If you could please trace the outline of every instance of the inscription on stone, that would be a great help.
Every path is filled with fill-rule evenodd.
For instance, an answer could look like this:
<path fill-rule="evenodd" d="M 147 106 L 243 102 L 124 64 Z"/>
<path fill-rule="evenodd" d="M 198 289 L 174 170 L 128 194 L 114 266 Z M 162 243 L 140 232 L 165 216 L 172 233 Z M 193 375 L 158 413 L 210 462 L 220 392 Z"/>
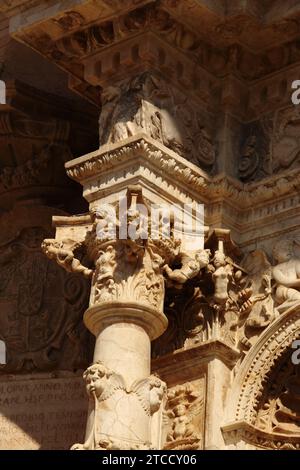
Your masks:
<path fill-rule="evenodd" d="M 13 449 L 42 449 L 46 450 L 57 449 L 68 449 L 76 442 L 83 440 L 87 413 L 87 398 L 83 381 L 81 377 L 68 377 L 70 378 L 39 379 L 10 381 L 0 381 L 0 450 Z"/>

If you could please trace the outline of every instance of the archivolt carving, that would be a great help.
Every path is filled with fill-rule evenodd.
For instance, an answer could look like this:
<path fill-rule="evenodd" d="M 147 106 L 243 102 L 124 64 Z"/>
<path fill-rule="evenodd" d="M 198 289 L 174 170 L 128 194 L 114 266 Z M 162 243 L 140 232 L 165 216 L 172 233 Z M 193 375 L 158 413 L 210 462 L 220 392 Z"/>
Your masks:
<path fill-rule="evenodd" d="M 270 377 L 270 381 L 267 383 L 258 406 L 256 426 L 265 431 L 282 434 L 286 434 L 287 436 L 298 435 L 300 445 L 300 408 L 299 404 L 300 398 L 300 388 L 299 367 L 291 362 L 291 349 L 285 356 L 283 361 L 278 361 L 278 365 Z"/>
<path fill-rule="evenodd" d="M 292 353 L 291 346 L 293 341 L 300 336 L 300 304 L 299 302 L 278 317 L 261 335 L 256 344 L 252 347 L 239 367 L 227 404 L 229 411 L 226 424 L 223 428 L 225 439 L 231 435 L 240 436 L 250 443 L 253 438 L 252 444 L 267 448 L 298 448 L 300 443 L 300 437 L 287 436 L 286 420 L 289 414 L 288 422 L 293 423 L 296 410 L 292 411 L 290 407 L 298 390 L 296 385 L 298 379 L 294 372 L 292 364 L 287 363 L 281 374 L 281 391 L 279 391 L 272 409 L 262 399 L 266 389 L 272 383 L 272 378 L 276 367 Z M 299 430 L 292 425 L 289 429 L 294 432 Z M 284 373 L 286 379 L 282 382 Z"/>

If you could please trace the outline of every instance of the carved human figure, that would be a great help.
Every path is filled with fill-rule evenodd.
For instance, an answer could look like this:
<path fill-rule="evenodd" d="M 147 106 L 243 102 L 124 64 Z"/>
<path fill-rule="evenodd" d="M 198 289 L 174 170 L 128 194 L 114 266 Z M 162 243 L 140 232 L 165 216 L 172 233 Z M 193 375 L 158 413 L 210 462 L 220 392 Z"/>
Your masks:
<path fill-rule="evenodd" d="M 150 443 L 150 434 L 151 418 L 160 408 L 167 391 L 166 384 L 153 374 L 146 378 L 135 381 L 130 385 L 126 384 L 123 376 L 108 369 L 100 360 L 88 367 L 83 376 L 86 382 L 87 392 L 90 398 L 87 431 L 84 444 L 76 444 L 72 449 L 79 450 L 129 449 L 127 450 L 149 449 Z M 141 426 L 141 433 L 136 433 L 131 429 L 134 419 L 139 420 L 137 426 Z M 134 406 L 134 413 L 127 408 L 129 403 Z M 120 423 L 115 416 L 124 416 Z M 148 433 L 149 442 L 145 441 Z"/>
<path fill-rule="evenodd" d="M 166 394 L 167 390 L 167 388 L 166 384 L 157 377 L 153 375 L 154 376 L 150 376 L 149 380 L 150 394 L 150 414 L 152 415 L 158 411 L 162 403 L 163 399 Z"/>
<path fill-rule="evenodd" d="M 244 335 L 241 336 L 240 341 L 243 346 L 249 349 L 256 340 L 262 329 L 267 327 L 279 314 L 274 307 L 273 289 L 272 282 L 272 267 L 267 257 L 266 253 L 262 250 L 257 249 L 249 253 L 243 263 L 243 266 L 247 273 L 246 287 L 239 293 L 239 299 L 242 303 L 240 307 L 240 318 L 243 324 Z"/>
<path fill-rule="evenodd" d="M 54 244 L 52 239 L 45 239 L 42 244 L 42 249 L 49 259 L 55 259 L 57 263 L 61 266 L 66 270 L 70 272 L 78 273 L 82 273 L 85 277 L 89 278 L 93 275 L 93 271 L 82 265 L 80 261 L 76 258 L 71 248 L 65 248 L 70 244 L 68 241 L 56 242 Z"/>
<path fill-rule="evenodd" d="M 182 385 L 179 385 L 168 391 L 168 397 L 167 410 L 166 414 L 168 418 L 168 431 L 166 435 L 166 449 L 176 449 L 176 445 L 184 446 L 185 449 L 195 449 L 199 448 L 201 437 L 200 428 L 201 430 L 204 409 L 203 394 L 202 386 L 199 389 L 190 383 Z"/>
<path fill-rule="evenodd" d="M 297 105 L 279 112 L 275 122 L 273 152 L 273 169 L 275 173 L 281 170 L 296 168 L 299 164 L 299 137 L 300 115 Z"/>
<path fill-rule="evenodd" d="M 192 254 L 183 252 L 180 255 L 181 268 L 172 270 L 168 265 L 164 265 L 164 270 L 168 278 L 173 284 L 176 289 L 181 289 L 185 283 L 189 280 L 194 278 L 200 273 L 201 269 L 207 266 L 209 262 L 210 250 L 203 250 L 196 252 L 193 257 Z"/>
<path fill-rule="evenodd" d="M 276 283 L 276 300 L 278 304 L 277 308 L 280 313 L 295 303 L 300 301 L 300 258 L 297 256 L 295 251 L 297 246 L 300 247 L 299 241 L 294 239 L 282 240 L 275 244 L 273 251 L 274 260 L 278 263 L 272 270 L 273 277 Z"/>
<path fill-rule="evenodd" d="M 115 251 L 113 245 L 108 245 L 105 251 L 99 251 L 99 257 L 96 262 L 96 270 L 97 282 L 102 284 L 106 280 L 113 279 L 114 269 L 116 265 L 115 256 Z"/>
<path fill-rule="evenodd" d="M 103 241 L 108 240 L 115 239 L 116 235 L 117 228 L 120 227 L 116 217 L 116 213 L 114 207 L 110 206 L 102 206 L 97 208 L 92 212 L 92 216 L 94 220 L 93 222 L 96 230 L 97 238 Z"/>
<path fill-rule="evenodd" d="M 207 166 L 211 166 L 214 164 L 216 155 L 212 139 L 210 135 L 206 129 L 202 125 L 201 127 L 201 122 L 198 117 L 198 129 L 194 136 L 192 134 L 191 138 L 192 142 L 194 139 L 196 144 L 195 147 L 195 158 L 198 163 Z"/>
<path fill-rule="evenodd" d="M 77 443 L 72 446 L 71 450 L 92 450 L 101 448 L 97 438 L 97 434 L 95 425 L 97 412 L 100 402 L 106 398 L 105 393 L 109 397 L 109 393 L 113 393 L 114 389 L 114 385 L 109 383 L 109 379 L 114 375 L 112 371 L 108 370 L 100 361 L 93 364 L 84 372 L 83 377 L 86 383 L 86 389 L 90 399 L 88 415 L 87 429 L 85 442 L 82 444 Z M 108 390 L 112 388 L 112 392 Z"/>
<path fill-rule="evenodd" d="M 216 250 L 213 260 L 213 264 L 215 268 L 215 270 L 212 275 L 212 278 L 215 286 L 214 299 L 217 304 L 225 304 L 228 298 L 228 285 L 233 273 L 232 272 L 232 267 L 227 261 L 225 254 L 222 250 Z"/>
<path fill-rule="evenodd" d="M 90 396 L 94 396 L 98 399 L 100 398 L 107 384 L 107 380 L 113 373 L 106 368 L 102 363 L 95 363 L 88 368 L 83 375 L 84 380 L 85 378 L 87 392 Z"/>
<path fill-rule="evenodd" d="M 191 418 L 187 415 L 187 406 L 183 403 L 182 403 L 173 408 L 174 418 L 171 432 L 168 434 L 167 439 L 169 441 L 178 440 L 182 439 L 187 438 L 193 435 L 194 431 L 194 427 L 191 422 Z"/>

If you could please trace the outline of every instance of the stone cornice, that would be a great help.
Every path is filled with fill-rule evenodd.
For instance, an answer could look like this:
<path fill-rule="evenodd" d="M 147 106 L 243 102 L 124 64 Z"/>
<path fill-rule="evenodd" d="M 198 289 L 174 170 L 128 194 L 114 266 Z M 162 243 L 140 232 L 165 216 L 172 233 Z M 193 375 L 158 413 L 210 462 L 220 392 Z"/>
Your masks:
<path fill-rule="evenodd" d="M 152 370 L 160 374 L 165 380 L 170 381 L 174 376 L 178 379 L 180 376 L 183 380 L 188 372 L 190 381 L 193 377 L 192 372 L 196 376 L 202 371 L 206 369 L 209 359 L 218 358 L 230 367 L 233 367 L 240 356 L 240 352 L 220 340 L 210 340 L 203 343 L 198 346 L 183 350 L 184 349 L 178 350 L 171 354 L 167 354 L 160 358 L 152 360 Z"/>
<path fill-rule="evenodd" d="M 92 5 L 85 0 L 69 2 L 51 2 L 51 6 L 39 5 L 35 2 L 17 0 L 13 2 L 8 1 L 1 8 L 12 16 L 10 28 L 12 35 L 18 40 L 31 47 L 70 74 L 70 87 L 77 92 L 98 105 L 101 90 L 97 88 L 104 77 L 109 83 L 111 76 L 116 77 L 116 70 L 110 70 L 109 61 L 118 56 L 121 61 L 121 69 L 136 68 L 135 60 L 141 53 L 140 49 L 135 55 L 135 49 L 129 52 L 131 38 L 152 33 L 156 33 L 169 60 L 167 66 L 173 69 L 168 75 L 173 78 L 177 76 L 176 63 L 180 61 L 180 66 L 186 76 L 197 67 L 199 70 L 194 78 L 192 72 L 187 89 L 194 89 L 194 82 L 199 80 L 202 84 L 211 81 L 213 90 L 209 101 L 214 102 L 215 94 L 219 95 L 215 82 L 221 87 L 223 79 L 234 78 L 236 91 L 239 96 L 232 112 L 245 120 L 252 119 L 258 107 L 263 113 L 263 103 L 259 103 L 259 98 L 265 86 L 274 88 L 272 81 L 268 82 L 270 74 L 280 70 L 279 84 L 284 82 L 290 73 L 289 68 L 298 66 L 300 59 L 297 42 L 300 20 L 299 7 L 291 9 L 288 16 L 281 17 L 279 7 L 273 9 L 271 4 L 262 7 L 260 3 L 255 1 L 227 3 L 190 0 L 165 0 L 115 1 L 99 0 Z M 252 108 L 253 98 L 245 117 L 240 102 L 247 102 L 247 92 L 254 96 L 256 103 Z M 104 69 L 108 76 L 100 77 L 102 73 L 90 74 L 91 64 L 97 54 L 104 55 L 96 59 L 95 70 Z M 276 103 L 280 100 L 281 105 L 289 99 L 289 82 L 284 94 L 276 96 Z M 162 69 L 164 64 L 156 63 L 155 58 L 151 57 L 151 63 Z M 145 38 L 136 38 L 137 45 L 143 44 Z M 170 59 L 170 47 L 174 56 L 178 55 L 178 60 Z M 147 52 L 141 61 L 148 65 Z M 257 79 L 265 80 L 266 84 L 256 84 Z M 210 80 L 202 80 L 202 74 L 207 74 Z M 264 14 L 269 21 L 263 22 Z M 100 82 L 95 84 L 95 75 Z M 269 102 L 274 98 L 272 91 Z"/>
<path fill-rule="evenodd" d="M 268 433 L 244 421 L 238 421 L 226 425 L 221 428 L 224 436 L 225 442 L 229 444 L 236 444 L 241 440 L 248 443 L 253 446 L 267 450 L 299 450 L 300 446 L 300 434 L 289 435 L 274 433 Z"/>
<path fill-rule="evenodd" d="M 141 157 L 149 164 L 155 167 L 158 172 L 164 172 L 165 176 L 181 182 L 198 193 L 200 197 L 210 202 L 217 202 L 225 199 L 239 209 L 244 210 L 271 202 L 278 201 L 286 195 L 298 194 L 300 185 L 300 169 L 284 172 L 264 179 L 258 182 L 243 184 L 234 178 L 221 174 L 211 177 L 199 168 L 144 134 L 140 134 L 123 142 L 122 145 L 118 144 L 108 146 L 104 146 L 100 149 L 87 155 L 66 163 L 66 169 L 69 177 L 84 185 L 105 173 L 129 163 L 131 159 Z"/>

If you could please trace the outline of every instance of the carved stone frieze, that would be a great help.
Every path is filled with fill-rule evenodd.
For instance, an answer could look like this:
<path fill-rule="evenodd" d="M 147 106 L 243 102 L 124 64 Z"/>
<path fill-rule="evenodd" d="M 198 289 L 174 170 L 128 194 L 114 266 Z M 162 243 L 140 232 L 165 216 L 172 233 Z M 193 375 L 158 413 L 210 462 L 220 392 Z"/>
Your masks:
<path fill-rule="evenodd" d="M 67 163 L 66 166 L 68 176 L 76 181 L 84 181 L 94 174 L 99 174 L 100 170 L 105 171 L 111 170 L 117 165 L 131 157 L 137 157 L 142 155 L 153 164 L 166 171 L 175 178 L 198 191 L 204 198 L 210 201 L 221 198 L 232 201 L 238 207 L 245 209 L 256 204 L 269 201 L 275 198 L 292 192 L 298 187 L 300 180 L 300 170 L 275 176 L 268 178 L 261 182 L 253 182 L 246 185 L 241 185 L 238 181 L 220 174 L 211 178 L 204 173 L 176 158 L 177 155 L 168 153 L 165 149 L 155 145 L 154 141 L 145 135 L 129 139 L 131 140 L 124 145 L 117 146 L 110 151 L 105 147 L 101 150 L 88 154 L 86 159 L 76 160 Z M 91 192 L 86 186 L 85 193 L 88 198 Z"/>

